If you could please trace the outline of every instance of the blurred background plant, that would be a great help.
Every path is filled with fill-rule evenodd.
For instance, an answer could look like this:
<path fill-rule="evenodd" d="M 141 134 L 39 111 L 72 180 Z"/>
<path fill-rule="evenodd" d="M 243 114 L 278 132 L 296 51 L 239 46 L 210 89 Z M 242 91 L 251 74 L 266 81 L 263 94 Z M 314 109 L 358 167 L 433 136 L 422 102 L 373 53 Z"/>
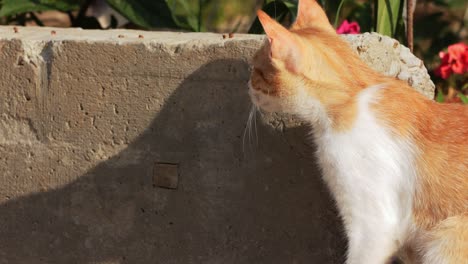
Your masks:
<path fill-rule="evenodd" d="M 0 24 L 7 25 L 71 27 L 80 27 L 90 29 L 130 28 L 135 29 L 183 31 L 199 32 L 262 33 L 262 29 L 254 11 L 260 8 L 286 26 L 294 21 L 297 10 L 297 0 L 241 0 L 237 1 L 227 0 L 0 0 Z M 468 52 L 467 48 L 468 32 L 466 26 L 468 22 L 468 0 L 317 0 L 324 8 L 332 24 L 336 27 L 338 32 L 348 34 L 373 31 L 393 37 L 413 49 L 414 54 L 423 60 L 437 86 L 436 100 L 442 102 L 468 103 Z"/>

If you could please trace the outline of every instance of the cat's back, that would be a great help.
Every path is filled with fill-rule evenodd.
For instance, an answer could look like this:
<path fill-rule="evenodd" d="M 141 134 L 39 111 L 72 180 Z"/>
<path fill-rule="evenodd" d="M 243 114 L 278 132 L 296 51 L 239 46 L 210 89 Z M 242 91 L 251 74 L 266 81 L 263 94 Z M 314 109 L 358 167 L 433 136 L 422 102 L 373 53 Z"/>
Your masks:
<path fill-rule="evenodd" d="M 422 226 L 430 227 L 449 217 L 465 214 L 468 210 L 468 107 L 460 104 L 443 104 L 435 102 L 426 98 L 402 82 L 391 82 L 378 92 L 378 100 L 372 107 L 380 124 L 391 131 L 394 137 L 405 141 L 413 150 L 414 158 L 411 162 L 417 175 L 414 202 L 414 214 L 416 219 Z"/>
<path fill-rule="evenodd" d="M 444 104 L 433 102 L 431 102 L 431 106 L 433 113 L 433 121 L 432 119 L 433 126 L 431 130 L 427 129 L 427 138 L 432 137 L 431 140 L 444 141 L 448 143 L 452 143 L 458 145 L 463 145 L 468 146 L 468 107 L 464 105 L 460 104 Z"/>
<path fill-rule="evenodd" d="M 391 131 L 395 138 L 403 139 L 413 149 L 414 157 L 409 161 L 414 168 L 416 178 L 413 197 L 412 216 L 420 245 L 426 249 L 422 254 L 423 263 L 462 263 L 468 256 L 468 124 L 468 107 L 460 104 L 441 104 L 428 99 L 401 82 L 397 81 L 391 83 L 379 92 L 377 101 L 373 106 L 377 118 L 384 127 Z M 444 260 L 431 258 L 436 255 L 443 257 Z"/>
<path fill-rule="evenodd" d="M 418 147 L 420 150 L 417 160 L 418 176 L 419 187 L 416 192 L 415 207 L 414 213 L 416 217 L 420 222 L 422 226 L 429 227 L 435 226 L 447 218 L 464 215 L 463 219 L 467 220 L 468 206 L 468 107 L 458 104 L 442 104 L 434 102 L 430 102 L 430 115 L 426 116 L 425 126 L 423 125 L 418 128 L 419 134 Z M 468 233 L 465 232 L 464 238 L 468 240 Z"/>
<path fill-rule="evenodd" d="M 399 80 L 382 86 L 385 87 L 379 91 L 378 98 L 372 106 L 376 116 L 382 125 L 386 126 L 393 132 L 396 137 L 406 138 L 420 144 L 429 145 L 436 143 L 440 145 L 445 145 L 450 148 L 462 149 L 462 146 L 468 146 L 468 107 L 461 104 L 452 104 L 438 103 L 425 97 Z"/>

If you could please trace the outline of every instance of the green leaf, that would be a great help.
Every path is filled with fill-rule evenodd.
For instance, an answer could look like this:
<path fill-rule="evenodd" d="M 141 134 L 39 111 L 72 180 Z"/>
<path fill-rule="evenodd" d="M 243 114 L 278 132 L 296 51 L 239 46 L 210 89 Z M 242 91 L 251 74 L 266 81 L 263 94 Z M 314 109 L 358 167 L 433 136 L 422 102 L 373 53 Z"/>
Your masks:
<path fill-rule="evenodd" d="M 283 2 L 288 8 L 292 13 L 297 14 L 298 5 L 297 1 L 285 0 L 283 0 Z"/>
<path fill-rule="evenodd" d="M 400 15 L 400 8 L 401 0 L 378 0 L 377 13 L 377 23 L 376 30 L 378 33 L 392 37 L 395 37 L 396 29 Z"/>
<path fill-rule="evenodd" d="M 436 101 L 440 103 L 443 103 L 445 101 L 444 96 L 441 90 L 439 89 L 437 89 Z"/>
<path fill-rule="evenodd" d="M 468 104 L 468 97 L 461 93 L 458 93 L 458 96 L 464 104 Z"/>
<path fill-rule="evenodd" d="M 201 0 L 196 1 L 182 0 L 166 0 L 166 1 L 174 19 L 176 24 L 181 28 L 190 30 L 191 31 L 203 31 L 201 27 L 200 18 L 200 4 L 204 4 L 198 1 Z"/>
<path fill-rule="evenodd" d="M 1 3 L 0 13 L 0 17 L 7 16 L 15 15 L 24 13 L 41 11 L 52 10 L 57 10 L 65 12 L 79 9 L 84 0 L 2 0 Z"/>
<path fill-rule="evenodd" d="M 151 28 L 178 28 L 178 26 L 174 20 L 172 13 L 167 4 L 165 0 L 107 0 L 108 4 L 123 15 L 130 21 L 135 24 L 144 28 L 150 29 Z"/>
<path fill-rule="evenodd" d="M 297 5 L 292 4 L 291 2 L 285 1 L 286 2 L 280 1 L 273 1 L 275 2 L 270 2 L 261 9 L 271 17 L 275 19 L 280 23 L 284 23 L 289 16 L 292 22 L 295 18 L 297 11 Z M 264 32 L 261 24 L 257 16 L 248 33 L 255 34 L 261 34 Z"/>

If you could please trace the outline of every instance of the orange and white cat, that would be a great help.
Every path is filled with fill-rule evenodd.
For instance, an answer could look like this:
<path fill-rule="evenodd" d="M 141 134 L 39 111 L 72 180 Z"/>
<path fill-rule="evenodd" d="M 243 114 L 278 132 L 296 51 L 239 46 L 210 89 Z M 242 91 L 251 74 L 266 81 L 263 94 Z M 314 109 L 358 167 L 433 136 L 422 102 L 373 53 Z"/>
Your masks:
<path fill-rule="evenodd" d="M 366 66 L 344 40 L 336 34 L 324 12 L 315 0 L 300 0 L 297 19 L 290 29 L 286 29 L 260 10 L 257 14 L 269 39 L 253 58 L 253 66 L 249 87 L 249 93 L 254 104 L 265 111 L 295 114 L 313 126 L 313 139 L 318 147 L 317 156 L 325 180 L 335 199 L 344 224 L 349 243 L 347 257 L 347 264 L 378 264 L 389 263 L 391 258 L 403 251 L 411 263 L 456 264 L 468 263 L 468 108 L 462 105 L 440 104 L 425 98 L 402 81 L 379 74 Z"/>

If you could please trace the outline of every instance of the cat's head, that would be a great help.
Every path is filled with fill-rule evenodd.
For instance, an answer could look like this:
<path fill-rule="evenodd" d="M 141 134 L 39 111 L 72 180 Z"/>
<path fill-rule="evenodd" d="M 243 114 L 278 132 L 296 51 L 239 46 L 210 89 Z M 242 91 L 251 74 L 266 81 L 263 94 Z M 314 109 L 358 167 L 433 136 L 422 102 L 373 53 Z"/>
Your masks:
<path fill-rule="evenodd" d="M 349 96 L 349 87 L 353 87 L 352 82 L 359 82 L 359 76 L 354 76 L 353 69 L 360 63 L 356 56 L 345 41 L 340 38 L 329 22 L 325 13 L 315 0 L 300 0 L 299 5 L 297 19 L 290 29 L 285 28 L 262 11 L 258 11 L 258 17 L 267 35 L 265 43 L 252 60 L 252 71 L 249 86 L 249 93 L 254 104 L 267 112 L 279 112 L 306 115 L 317 112 L 317 108 L 324 107 L 343 100 L 344 97 Z"/>

